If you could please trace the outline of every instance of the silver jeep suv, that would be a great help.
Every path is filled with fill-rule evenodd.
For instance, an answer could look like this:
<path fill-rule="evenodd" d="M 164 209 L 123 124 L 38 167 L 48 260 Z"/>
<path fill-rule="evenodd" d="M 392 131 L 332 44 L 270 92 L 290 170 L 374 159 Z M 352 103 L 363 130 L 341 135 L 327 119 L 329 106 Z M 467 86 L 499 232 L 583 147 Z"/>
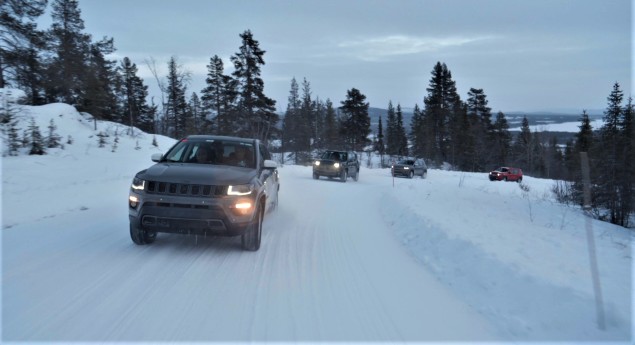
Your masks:
<path fill-rule="evenodd" d="M 129 197 L 130 234 L 133 242 L 140 245 L 153 243 L 158 232 L 206 235 L 241 236 L 243 248 L 252 251 L 258 250 L 261 242 L 263 215 L 277 207 L 279 184 L 277 163 L 271 160 L 268 150 L 259 140 L 234 137 L 193 135 L 179 141 L 165 154 L 153 154 L 152 159 L 156 164 L 137 173 L 132 182 Z"/>

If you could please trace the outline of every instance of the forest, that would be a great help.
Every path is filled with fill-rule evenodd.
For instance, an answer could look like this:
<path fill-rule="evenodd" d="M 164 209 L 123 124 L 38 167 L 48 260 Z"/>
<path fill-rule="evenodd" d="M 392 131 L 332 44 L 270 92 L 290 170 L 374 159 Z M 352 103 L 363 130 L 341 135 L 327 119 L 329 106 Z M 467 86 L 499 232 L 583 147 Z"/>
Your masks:
<path fill-rule="evenodd" d="M 106 37 L 96 40 L 86 31 L 77 0 L 51 0 L 52 25 L 44 30 L 38 30 L 35 21 L 44 14 L 49 2 L 45 0 L 5 0 L 0 3 L 0 89 L 20 88 L 26 95 L 23 104 L 38 105 L 60 102 L 69 104 L 99 120 L 116 122 L 149 133 L 181 138 L 191 134 L 216 134 L 258 138 L 270 144 L 272 151 L 282 152 L 297 164 L 307 164 L 320 150 L 340 148 L 392 157 L 412 156 L 425 158 L 432 167 L 448 166 L 452 169 L 473 172 L 486 172 L 497 166 L 518 166 L 528 175 L 556 180 L 554 191 L 562 202 L 588 206 L 590 215 L 623 226 L 629 226 L 629 219 L 635 211 L 635 139 L 632 97 L 626 98 L 618 82 L 609 90 L 602 128 L 591 128 L 587 112 L 581 109 L 579 131 L 573 139 L 561 144 L 556 137 L 530 130 L 528 119 L 524 118 L 520 133 L 512 135 L 504 112 L 493 114 L 483 88 L 470 87 L 466 100 L 461 99 L 448 66 L 440 61 L 433 66 L 425 89 L 422 93 L 423 104 L 415 104 L 410 123 L 404 123 L 402 104 L 373 105 L 387 108 L 386 117 L 380 118 L 375 132 L 371 127 L 368 102 L 362 91 L 352 86 L 339 104 L 315 97 L 309 80 L 303 79 L 301 86 L 295 78 L 291 79 L 287 110 L 283 113 L 276 113 L 276 101 L 265 95 L 261 70 L 265 63 L 265 53 L 251 31 L 246 30 L 238 35 L 236 52 L 225 62 L 216 54 L 209 59 L 206 87 L 197 92 L 188 89 L 189 74 L 174 55 L 167 63 L 168 75 L 159 75 L 155 60 L 135 62 L 126 57 L 119 61 L 110 60 L 109 55 L 116 51 L 113 38 Z M 55 133 L 52 122 L 47 135 L 42 135 L 38 126 L 31 126 L 21 134 L 18 129 L 19 107 L 3 102 L 0 109 L 3 141 L 3 156 L 17 156 L 20 147 L 30 147 L 29 154 L 46 154 L 46 149 L 58 147 L 61 140 Z M 139 77 L 137 63 L 144 63 L 152 71 L 160 90 L 159 100 L 149 96 L 147 82 Z M 589 157 L 590 199 L 584 202 L 582 152 Z M 231 67 L 231 72 L 225 72 L 225 63 Z"/>

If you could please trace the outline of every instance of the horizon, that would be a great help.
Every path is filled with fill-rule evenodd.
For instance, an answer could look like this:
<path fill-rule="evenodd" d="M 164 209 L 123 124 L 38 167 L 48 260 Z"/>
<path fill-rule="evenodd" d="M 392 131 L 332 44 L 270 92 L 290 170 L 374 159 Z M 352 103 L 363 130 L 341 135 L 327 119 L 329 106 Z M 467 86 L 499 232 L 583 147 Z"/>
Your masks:
<path fill-rule="evenodd" d="M 460 96 L 465 100 L 470 87 L 483 89 L 493 113 L 554 111 L 580 113 L 585 109 L 603 109 L 614 83 L 619 82 L 626 99 L 632 92 L 631 46 L 623 42 L 632 42 L 632 1 L 601 2 L 593 1 L 537 1 L 521 3 L 500 0 L 438 2 L 407 0 L 392 2 L 366 2 L 361 12 L 358 2 L 328 0 L 300 3 L 284 0 L 273 3 L 262 3 L 245 0 L 228 3 L 187 0 L 179 4 L 162 3 L 159 7 L 154 1 L 140 0 L 129 3 L 121 0 L 101 1 L 81 0 L 79 5 L 86 32 L 95 38 L 114 37 L 116 52 L 108 57 L 119 61 L 126 55 L 137 66 L 151 97 L 159 98 L 160 92 L 144 60 L 155 59 L 159 74 L 164 78 L 168 60 L 173 55 L 192 75 L 186 96 L 200 92 L 205 85 L 206 66 L 213 55 L 223 58 L 226 75 L 234 68 L 228 58 L 237 52 L 241 43 L 238 35 L 249 29 L 265 52 L 261 75 L 265 83 L 265 95 L 276 101 L 276 111 L 285 112 L 292 77 L 301 84 L 304 78 L 311 84 L 312 99 L 331 100 L 336 107 L 345 99 L 347 90 L 356 87 L 373 107 L 386 108 L 389 101 L 407 107 L 422 106 L 432 69 L 437 61 L 445 63 L 451 72 Z M 51 23 L 50 9 L 37 21 L 41 30 Z M 323 18 L 329 18 L 329 25 L 325 27 Z M 112 17 L 119 18 L 116 25 Z"/>

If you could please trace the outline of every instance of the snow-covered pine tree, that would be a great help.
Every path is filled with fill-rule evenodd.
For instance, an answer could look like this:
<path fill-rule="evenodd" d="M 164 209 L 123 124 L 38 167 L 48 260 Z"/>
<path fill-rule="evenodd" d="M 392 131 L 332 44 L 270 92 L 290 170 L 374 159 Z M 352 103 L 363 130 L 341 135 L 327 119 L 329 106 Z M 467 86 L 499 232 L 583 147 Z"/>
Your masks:
<path fill-rule="evenodd" d="M 40 130 L 35 121 L 32 117 L 28 130 L 30 134 L 30 143 L 31 149 L 30 147 L 29 155 L 44 155 L 46 152 L 44 147 L 43 142 L 42 136 Z"/>
<path fill-rule="evenodd" d="M 48 135 L 46 138 L 46 147 L 49 148 L 55 148 L 60 147 L 60 145 L 61 137 L 56 133 L 57 127 L 54 122 L 54 119 L 51 119 L 48 128 L 49 130 Z"/>

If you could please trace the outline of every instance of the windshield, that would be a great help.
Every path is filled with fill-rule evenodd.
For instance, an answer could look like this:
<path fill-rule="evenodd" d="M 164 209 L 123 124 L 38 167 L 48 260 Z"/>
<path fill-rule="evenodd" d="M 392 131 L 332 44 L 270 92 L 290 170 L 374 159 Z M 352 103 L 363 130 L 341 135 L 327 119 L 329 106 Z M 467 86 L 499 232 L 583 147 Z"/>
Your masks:
<path fill-rule="evenodd" d="M 322 154 L 321 159 L 328 159 L 338 161 L 346 160 L 346 154 L 344 153 L 339 152 L 327 151 Z"/>
<path fill-rule="evenodd" d="M 398 164 L 405 165 L 414 165 L 414 160 L 402 160 L 398 162 Z"/>
<path fill-rule="evenodd" d="M 170 162 L 175 162 L 199 164 L 221 165 L 225 165 L 251 168 L 255 168 L 255 162 L 254 147 L 252 143 L 244 142 L 216 140 L 211 139 L 205 140 L 192 140 L 184 139 L 175 145 L 165 156 L 165 161 Z"/>

